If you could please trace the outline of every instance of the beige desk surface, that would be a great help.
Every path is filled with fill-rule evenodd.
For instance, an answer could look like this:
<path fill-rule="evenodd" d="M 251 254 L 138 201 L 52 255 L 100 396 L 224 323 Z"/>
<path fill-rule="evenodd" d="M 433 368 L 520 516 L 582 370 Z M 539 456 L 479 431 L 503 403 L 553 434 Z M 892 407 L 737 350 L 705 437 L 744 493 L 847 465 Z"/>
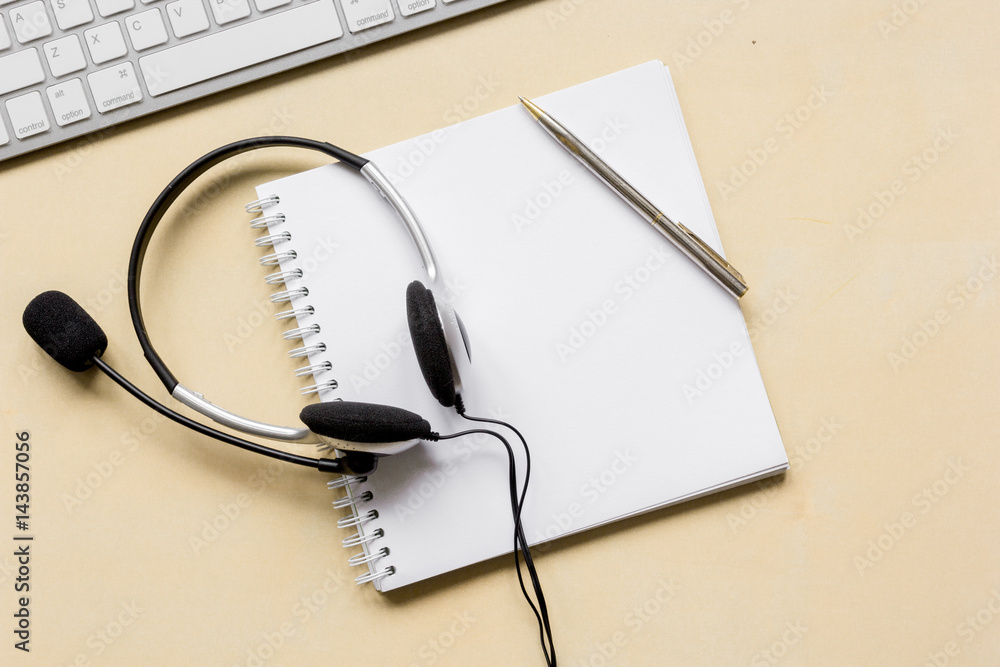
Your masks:
<path fill-rule="evenodd" d="M 15 665 L 541 665 L 534 626 L 506 557 L 386 597 L 351 584 L 328 492 L 314 472 L 278 467 L 165 424 L 98 374 L 70 375 L 41 354 L 20 328 L 20 311 L 35 293 L 55 287 L 72 293 L 96 315 L 113 341 L 106 358 L 160 398 L 164 393 L 143 361 L 130 326 L 123 280 L 135 227 L 156 193 L 190 159 L 237 137 L 274 132 L 327 138 L 362 152 L 457 121 L 658 57 L 670 66 L 726 250 L 753 286 L 742 305 L 793 469 L 783 480 L 728 493 L 565 540 L 538 558 L 564 665 L 1000 665 L 999 356 L 997 352 L 1000 133 L 997 128 L 1000 8 L 993 2 L 782 3 L 766 0 L 696 2 L 516 0 L 498 8 L 129 125 L 98 140 L 62 146 L 0 167 L 0 260 L 3 266 L 2 451 L 0 458 L 0 663 Z M 318 163 L 295 153 L 279 154 L 210 176 L 188 201 L 196 215 L 173 215 L 150 256 L 146 283 L 148 323 L 178 375 L 233 409 L 289 423 L 302 404 L 270 314 L 242 205 L 257 182 Z M 31 654 L 14 651 L 14 433 L 27 430 L 32 444 Z M 214 537 L 204 527 L 229 512 L 229 526 Z"/>

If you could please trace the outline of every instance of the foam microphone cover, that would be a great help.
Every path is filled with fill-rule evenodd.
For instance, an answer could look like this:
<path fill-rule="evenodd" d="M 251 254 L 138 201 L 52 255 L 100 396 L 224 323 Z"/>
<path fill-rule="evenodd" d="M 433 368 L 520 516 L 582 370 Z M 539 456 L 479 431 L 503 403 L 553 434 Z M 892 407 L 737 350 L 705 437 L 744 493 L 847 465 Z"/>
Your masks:
<path fill-rule="evenodd" d="M 359 443 L 384 443 L 397 442 L 415 439 L 426 439 L 431 433 L 430 424 L 417 414 L 400 408 L 385 405 L 345 401 L 331 402 L 307 405 L 300 413 L 300 419 L 312 432 L 325 437 Z"/>
<path fill-rule="evenodd" d="M 32 339 L 47 353 L 60 364 L 72 371 L 80 372 L 92 367 L 91 357 L 102 356 L 108 345 L 107 336 L 96 322 L 80 305 L 67 295 L 58 291 L 47 291 L 35 297 L 25 309 L 22 319 L 23 326 Z"/>

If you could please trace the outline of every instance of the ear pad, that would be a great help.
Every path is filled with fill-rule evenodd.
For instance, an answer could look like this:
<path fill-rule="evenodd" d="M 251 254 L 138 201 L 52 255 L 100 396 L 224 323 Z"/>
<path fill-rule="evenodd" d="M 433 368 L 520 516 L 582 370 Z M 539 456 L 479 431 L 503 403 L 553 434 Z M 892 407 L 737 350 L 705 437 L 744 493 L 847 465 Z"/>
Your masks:
<path fill-rule="evenodd" d="M 362 443 L 388 443 L 427 438 L 431 433 L 431 428 L 428 422 L 415 413 L 400 408 L 384 405 L 343 401 L 331 402 L 307 405 L 300 413 L 300 419 L 313 433 L 333 439 Z"/>
<path fill-rule="evenodd" d="M 432 292 L 417 281 L 408 284 L 406 295 L 406 303 L 408 326 L 421 372 L 433 396 L 445 407 L 455 406 L 456 391 L 448 345 Z"/>

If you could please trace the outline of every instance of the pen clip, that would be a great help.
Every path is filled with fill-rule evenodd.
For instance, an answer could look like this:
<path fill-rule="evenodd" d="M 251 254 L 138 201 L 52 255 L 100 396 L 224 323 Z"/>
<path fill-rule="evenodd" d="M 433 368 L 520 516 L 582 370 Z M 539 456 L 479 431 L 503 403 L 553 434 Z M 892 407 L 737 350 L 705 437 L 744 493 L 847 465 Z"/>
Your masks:
<path fill-rule="evenodd" d="M 673 223 L 707 253 L 722 265 L 736 278 L 745 283 L 743 276 L 727 261 L 699 237 L 680 222 Z"/>

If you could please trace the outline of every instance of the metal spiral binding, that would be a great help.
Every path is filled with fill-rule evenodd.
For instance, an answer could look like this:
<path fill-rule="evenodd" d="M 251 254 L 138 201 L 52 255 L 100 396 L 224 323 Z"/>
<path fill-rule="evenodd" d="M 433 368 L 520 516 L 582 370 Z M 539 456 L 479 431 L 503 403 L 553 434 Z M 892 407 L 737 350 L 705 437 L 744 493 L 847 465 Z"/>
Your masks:
<path fill-rule="evenodd" d="M 361 547 L 361 551 L 353 555 L 347 560 L 350 567 L 366 566 L 369 571 L 354 578 L 357 585 L 377 581 L 394 573 L 396 569 L 392 566 L 378 570 L 375 566 L 376 562 L 389 555 L 389 548 L 385 546 L 375 548 L 372 543 L 384 537 L 384 531 L 381 527 L 366 533 L 363 525 L 379 517 L 376 509 L 361 513 L 358 508 L 360 504 L 370 502 L 374 497 L 370 489 L 357 494 L 354 487 L 364 482 L 366 477 L 345 477 L 327 484 L 330 489 L 344 488 L 346 496 L 333 502 L 335 508 L 350 508 L 351 515 L 338 520 L 338 526 L 347 528 L 355 527 L 355 534 L 343 539 L 342 543 L 345 548 Z"/>
<path fill-rule="evenodd" d="M 332 363 L 328 361 L 325 361 L 319 364 L 303 367 L 298 369 L 294 372 L 296 377 L 300 377 L 308 375 L 314 375 L 319 372 L 324 372 L 332 370 Z"/>
<path fill-rule="evenodd" d="M 270 297 L 271 302 L 276 304 L 291 303 L 309 296 L 309 289 L 304 286 L 289 285 L 290 281 L 301 280 L 305 274 L 300 267 L 289 267 L 288 263 L 297 259 L 297 252 L 293 249 L 274 252 L 263 256 L 258 261 L 263 266 L 282 269 L 264 277 L 267 285 L 285 285 L 285 289 L 274 292 Z M 246 211 L 262 213 L 250 223 L 252 228 L 272 230 L 272 226 L 287 222 L 286 214 L 279 212 L 264 214 L 265 210 L 280 203 L 280 197 L 273 195 L 256 200 L 245 206 Z M 302 340 L 320 333 L 320 325 L 313 323 L 287 330 L 282 334 L 285 340 Z M 287 230 L 258 237 L 254 242 L 257 247 L 270 247 L 292 241 L 292 233 Z M 276 314 L 276 320 L 297 320 L 316 314 L 312 304 L 288 309 Z M 336 379 L 320 380 L 301 389 L 299 393 L 306 395 L 339 388 Z M 318 343 L 293 349 L 288 354 L 293 358 L 307 357 L 311 354 L 326 352 L 326 344 Z M 297 371 L 295 376 L 313 375 L 332 370 L 332 365 L 328 361 L 311 365 Z"/>
<path fill-rule="evenodd" d="M 336 390 L 339 386 L 337 379 L 331 379 L 325 381 L 313 384 L 305 387 L 300 390 L 300 394 L 305 395 L 326 390 Z"/>
<path fill-rule="evenodd" d="M 326 344 L 321 342 L 316 344 L 296 348 L 288 352 L 288 356 L 292 358 L 297 358 L 306 357 L 311 354 L 318 353 L 326 351 Z"/>
<path fill-rule="evenodd" d="M 327 482 L 328 489 L 332 490 L 346 487 L 352 484 L 359 484 L 367 481 L 367 476 L 362 476 L 342 475 L 340 478 Z"/>
<path fill-rule="evenodd" d="M 355 526 L 360 526 L 373 520 L 378 518 L 379 514 L 377 510 L 370 510 L 363 514 L 353 514 L 352 516 L 339 519 L 337 522 L 338 527 L 343 528 L 347 528 Z"/>
<path fill-rule="evenodd" d="M 278 266 L 283 261 L 289 261 L 297 258 L 297 253 L 293 250 L 290 251 L 278 252 L 262 256 L 259 260 L 259 263 L 263 266 Z"/>
<path fill-rule="evenodd" d="M 278 243 L 291 241 L 292 237 L 290 232 L 286 231 L 257 238 L 255 241 L 255 246 L 260 247 L 269 246 L 273 246 Z"/>
<path fill-rule="evenodd" d="M 346 507 L 355 506 L 361 503 L 371 501 L 373 497 L 372 491 L 364 491 L 361 495 L 355 496 L 351 496 L 349 495 L 332 502 L 333 507 L 336 509 L 341 509 Z"/>
<path fill-rule="evenodd" d="M 272 195 L 256 200 L 245 205 L 245 209 L 247 213 L 262 213 L 264 210 L 280 203 L 280 198 L 276 195 Z"/>
<path fill-rule="evenodd" d="M 290 279 L 300 279 L 303 277 L 303 273 L 301 269 L 296 268 L 288 271 L 283 271 L 271 274 L 265 277 L 265 283 L 269 285 L 280 284 L 286 283 Z"/>
<path fill-rule="evenodd" d="M 310 324 L 310 325 L 293 329 L 283 333 L 283 339 L 288 340 L 301 339 L 308 335 L 312 335 L 320 333 L 321 329 L 318 324 Z"/>
<path fill-rule="evenodd" d="M 254 229 L 265 228 L 285 222 L 285 215 L 279 212 L 278 214 L 266 216 L 260 216 L 252 220 L 249 226 Z"/>
<path fill-rule="evenodd" d="M 388 547 L 383 547 L 369 554 L 362 552 L 353 556 L 348 559 L 348 564 L 351 566 L 355 566 L 370 563 L 390 554 Z"/>
<path fill-rule="evenodd" d="M 280 312 L 275 315 L 275 318 L 280 321 L 281 320 L 296 318 L 303 316 L 311 315 L 315 313 L 315 309 L 310 305 L 300 308 L 292 309 Z"/>
<path fill-rule="evenodd" d="M 367 534 L 359 532 L 342 540 L 342 546 L 345 548 L 349 548 L 372 542 L 377 539 L 384 537 L 384 533 L 383 529 L 379 528 Z"/>
<path fill-rule="evenodd" d="M 357 585 L 378 581 L 395 573 L 393 565 L 378 570 L 375 563 L 390 554 L 387 546 L 375 547 L 372 543 L 385 537 L 384 529 L 378 528 L 365 532 L 365 525 L 378 518 L 378 510 L 359 511 L 359 506 L 373 501 L 373 493 L 368 490 L 358 493 L 354 488 L 368 480 L 363 476 L 346 475 L 327 483 L 330 490 L 344 489 L 345 496 L 332 502 L 335 509 L 350 509 L 351 514 L 338 520 L 338 528 L 354 528 L 354 534 L 342 539 L 342 545 L 346 548 L 361 547 L 361 551 L 348 558 L 348 565 L 365 567 L 368 571 L 354 578 Z M 265 277 L 265 283 L 269 285 L 282 285 L 286 288 L 271 294 L 272 303 L 290 303 L 309 296 L 309 288 L 293 283 L 305 277 L 302 269 L 288 264 L 297 259 L 297 251 L 290 249 L 265 255 L 259 258 L 261 266 L 281 268 Z M 244 209 L 248 212 L 261 214 L 250 222 L 250 228 L 268 230 L 267 234 L 254 240 L 257 247 L 272 247 L 293 240 L 290 231 L 273 232 L 273 227 L 286 222 L 285 213 L 264 213 L 267 209 L 280 204 L 280 196 L 271 195 L 247 204 Z M 276 320 L 295 320 L 296 326 L 282 333 L 285 340 L 305 340 L 321 333 L 320 325 L 313 323 L 303 324 L 299 319 L 315 315 L 315 307 L 308 305 L 290 307 L 276 314 Z M 301 367 L 294 372 L 297 377 L 313 376 L 317 382 L 301 389 L 302 395 L 337 389 L 337 379 L 320 380 L 318 375 L 332 371 L 332 362 L 323 360 Z M 325 342 L 314 342 L 288 351 L 290 358 L 306 358 L 326 351 Z"/>
<path fill-rule="evenodd" d="M 394 574 L 395 570 L 395 566 L 390 566 L 378 572 L 373 571 L 355 578 L 355 582 L 358 586 L 366 583 L 373 582 Z"/>
<path fill-rule="evenodd" d="M 309 290 L 305 287 L 300 287 L 281 291 L 272 294 L 270 298 L 271 302 L 276 304 L 290 302 L 295 299 L 305 297 L 309 295 Z"/>

